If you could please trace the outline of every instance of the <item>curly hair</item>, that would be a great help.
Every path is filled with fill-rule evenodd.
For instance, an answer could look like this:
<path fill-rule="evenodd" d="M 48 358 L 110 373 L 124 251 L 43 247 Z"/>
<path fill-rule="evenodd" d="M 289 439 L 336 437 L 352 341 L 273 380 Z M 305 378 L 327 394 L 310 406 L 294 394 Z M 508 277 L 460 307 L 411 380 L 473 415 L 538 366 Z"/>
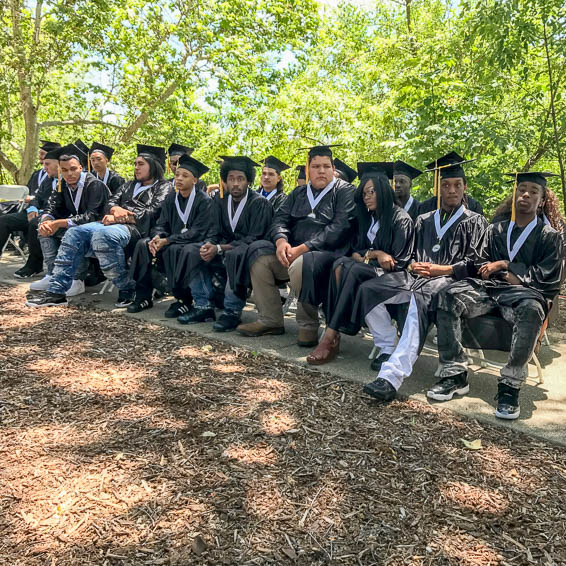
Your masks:
<path fill-rule="evenodd" d="M 553 228 L 560 233 L 564 231 L 565 223 L 564 219 L 561 214 L 559 200 L 553 191 L 546 187 L 545 192 L 545 202 L 543 208 L 543 212 L 548 219 Z M 495 212 L 492 221 L 497 221 L 511 216 L 512 200 L 513 195 L 511 193 L 505 200 L 500 203 Z"/>
<path fill-rule="evenodd" d="M 234 170 L 240 171 L 244 173 L 249 184 L 253 184 L 256 176 L 256 171 L 254 166 L 246 160 L 235 160 L 227 160 L 222 163 L 220 169 L 220 176 L 223 182 L 226 184 L 229 171 Z"/>

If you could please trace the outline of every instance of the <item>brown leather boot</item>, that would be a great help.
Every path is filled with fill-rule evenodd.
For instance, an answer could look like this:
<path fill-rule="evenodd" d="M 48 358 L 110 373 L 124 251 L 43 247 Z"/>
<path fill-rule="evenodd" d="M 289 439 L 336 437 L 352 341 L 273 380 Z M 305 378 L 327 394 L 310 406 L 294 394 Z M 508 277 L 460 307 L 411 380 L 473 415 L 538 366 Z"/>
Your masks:
<path fill-rule="evenodd" d="M 297 342 L 298 346 L 305 347 L 315 347 L 318 343 L 318 330 L 302 328 L 299 328 Z"/>
<path fill-rule="evenodd" d="M 336 358 L 339 352 L 340 346 L 340 334 L 337 334 L 333 340 L 322 340 L 315 349 L 305 360 L 311 365 L 322 365 L 330 362 Z"/>
<path fill-rule="evenodd" d="M 252 337 L 257 337 L 265 335 L 281 335 L 285 333 L 285 330 L 283 326 L 279 327 L 271 327 L 266 325 L 258 320 L 254 322 L 250 323 L 240 324 L 236 330 L 241 334 L 245 336 Z"/>

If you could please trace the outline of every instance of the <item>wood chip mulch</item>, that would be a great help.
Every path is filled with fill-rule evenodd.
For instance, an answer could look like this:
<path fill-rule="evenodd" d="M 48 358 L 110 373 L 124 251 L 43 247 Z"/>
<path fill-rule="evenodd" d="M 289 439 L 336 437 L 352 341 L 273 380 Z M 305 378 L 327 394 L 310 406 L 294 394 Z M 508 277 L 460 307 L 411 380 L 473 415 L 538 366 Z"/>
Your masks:
<path fill-rule="evenodd" d="M 487 426 L 411 400 L 382 405 L 365 398 L 360 387 L 270 357 L 123 316 L 82 308 L 27 309 L 22 288 L 0 287 L 0 565 L 245 565 L 249 564 L 354 565 L 566 565 L 566 450 L 506 430 Z"/>

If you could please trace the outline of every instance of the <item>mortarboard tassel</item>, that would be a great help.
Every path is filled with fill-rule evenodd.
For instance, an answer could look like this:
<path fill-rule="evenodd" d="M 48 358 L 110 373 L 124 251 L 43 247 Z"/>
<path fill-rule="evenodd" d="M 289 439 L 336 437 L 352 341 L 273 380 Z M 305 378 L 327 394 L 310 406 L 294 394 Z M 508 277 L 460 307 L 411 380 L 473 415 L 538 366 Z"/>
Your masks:
<path fill-rule="evenodd" d="M 441 207 L 440 181 L 440 171 L 438 167 L 435 168 L 434 177 L 434 186 L 437 197 L 437 209 L 440 209 Z"/>
<path fill-rule="evenodd" d="M 90 174 L 91 170 L 91 166 L 90 153 L 87 153 L 87 170 Z"/>
<path fill-rule="evenodd" d="M 309 165 L 308 160 L 307 158 L 307 162 L 305 166 L 305 171 L 306 183 L 308 186 L 309 182 Z"/>
<path fill-rule="evenodd" d="M 59 193 L 60 193 L 62 189 L 61 176 L 61 171 L 59 165 L 58 168 L 58 186 L 57 184 L 58 189 L 57 189 Z"/>
<path fill-rule="evenodd" d="M 219 188 L 220 192 L 220 198 L 223 198 L 224 194 L 224 191 L 222 178 L 220 178 Z"/>
<path fill-rule="evenodd" d="M 515 222 L 516 216 L 516 208 L 515 204 L 516 194 L 518 182 L 518 174 L 519 173 L 515 172 L 515 177 L 513 190 L 512 197 L 511 222 Z"/>

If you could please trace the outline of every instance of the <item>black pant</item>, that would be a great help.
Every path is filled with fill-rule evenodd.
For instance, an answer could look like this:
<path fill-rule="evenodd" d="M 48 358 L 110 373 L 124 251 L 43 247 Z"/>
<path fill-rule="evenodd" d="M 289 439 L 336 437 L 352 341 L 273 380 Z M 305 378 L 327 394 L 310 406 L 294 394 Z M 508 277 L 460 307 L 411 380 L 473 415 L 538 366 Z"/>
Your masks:
<path fill-rule="evenodd" d="M 28 222 L 26 210 L 21 212 L 13 213 L 0 216 L 0 253 L 10 235 L 16 232 L 22 232 L 26 233 L 29 252 L 29 256 L 25 265 L 39 272 L 42 268 L 43 262 L 43 257 L 40 244 L 38 238 L 38 217 L 34 218 L 31 222 Z"/>

